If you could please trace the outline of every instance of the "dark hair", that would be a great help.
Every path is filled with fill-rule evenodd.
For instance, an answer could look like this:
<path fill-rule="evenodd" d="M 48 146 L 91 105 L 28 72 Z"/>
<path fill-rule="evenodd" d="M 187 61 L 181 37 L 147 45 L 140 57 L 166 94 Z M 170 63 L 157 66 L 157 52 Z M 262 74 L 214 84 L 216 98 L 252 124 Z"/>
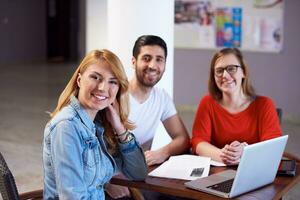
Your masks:
<path fill-rule="evenodd" d="M 133 56 L 137 59 L 138 56 L 140 52 L 141 47 L 149 45 L 157 45 L 161 47 L 164 51 L 165 55 L 166 58 L 167 56 L 167 46 L 164 40 L 158 36 L 152 35 L 141 35 L 136 41 L 133 48 Z"/>
<path fill-rule="evenodd" d="M 218 100 L 222 99 L 222 93 L 216 84 L 215 78 L 214 75 L 214 70 L 216 62 L 222 57 L 231 54 L 235 56 L 239 62 L 244 74 L 244 77 L 242 81 L 242 87 L 243 91 L 247 96 L 252 97 L 256 96 L 254 89 L 251 83 L 249 71 L 248 67 L 244 61 L 243 56 L 240 50 L 236 48 L 225 48 L 215 53 L 211 61 L 208 84 L 208 89 L 210 94 L 214 99 Z"/>

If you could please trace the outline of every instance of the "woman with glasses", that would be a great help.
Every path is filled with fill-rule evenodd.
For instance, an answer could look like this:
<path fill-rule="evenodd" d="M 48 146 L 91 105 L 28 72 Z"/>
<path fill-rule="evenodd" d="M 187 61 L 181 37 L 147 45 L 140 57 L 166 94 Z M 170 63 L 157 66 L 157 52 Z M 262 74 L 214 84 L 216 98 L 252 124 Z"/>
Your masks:
<path fill-rule="evenodd" d="M 192 132 L 192 144 L 193 152 L 199 155 L 211 157 L 214 160 L 230 165 L 238 164 L 243 150 L 244 146 L 261 141 L 277 137 L 281 135 L 281 130 L 275 107 L 271 99 L 267 97 L 256 95 L 250 81 L 249 72 L 248 68 L 243 59 L 242 53 L 237 48 L 225 48 L 216 53 L 213 57 L 211 62 L 209 79 L 208 84 L 209 95 L 202 98 L 197 111 Z"/>

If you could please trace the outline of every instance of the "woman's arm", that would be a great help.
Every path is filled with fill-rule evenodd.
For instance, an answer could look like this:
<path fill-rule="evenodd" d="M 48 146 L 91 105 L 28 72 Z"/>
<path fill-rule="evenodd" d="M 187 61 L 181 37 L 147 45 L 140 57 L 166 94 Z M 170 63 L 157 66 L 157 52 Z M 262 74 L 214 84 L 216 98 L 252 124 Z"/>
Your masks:
<path fill-rule="evenodd" d="M 222 158 L 221 160 L 222 149 L 220 149 L 209 143 L 204 141 L 199 143 L 198 144 L 196 147 L 195 153 L 198 155 L 202 156 L 211 157 L 211 159 L 219 162 L 223 162 Z"/>
<path fill-rule="evenodd" d="M 211 157 L 212 159 L 216 161 L 223 162 L 221 158 L 222 150 L 218 148 L 210 143 L 211 139 L 211 135 L 212 129 L 213 124 L 210 115 L 210 108 L 209 104 L 210 100 L 209 97 L 204 97 L 201 101 L 197 110 L 193 126 L 192 134 L 192 144 L 193 152 L 201 156 Z"/>
<path fill-rule="evenodd" d="M 88 199 L 89 195 L 85 184 L 84 177 L 83 164 L 81 143 L 80 139 L 77 134 L 77 131 L 72 121 L 61 121 L 56 127 L 51 135 L 51 151 L 55 176 L 57 187 L 58 194 L 60 199 Z"/>
<path fill-rule="evenodd" d="M 282 133 L 280 125 L 278 116 L 274 104 L 270 98 L 264 97 L 260 97 L 262 98 L 258 106 L 259 106 L 260 113 L 259 118 L 258 124 L 260 124 L 260 132 L 259 130 L 260 136 L 260 141 L 262 141 L 278 137 L 282 135 Z"/>
<path fill-rule="evenodd" d="M 203 149 L 200 144 L 200 143 L 204 143 L 204 147 L 208 146 L 207 147 L 215 152 L 217 152 L 217 148 L 212 145 L 210 145 L 213 125 L 211 117 L 211 106 L 208 104 L 211 104 L 211 97 L 207 96 L 201 100 L 201 101 L 198 107 L 193 125 L 192 132 L 192 136 L 191 143 L 193 152 L 196 153 L 197 151 L 198 145 L 200 145 L 200 152 L 202 152 L 201 150 Z M 210 151 L 206 151 L 207 153 Z"/>
<path fill-rule="evenodd" d="M 114 157 L 119 169 L 123 172 L 124 175 L 130 179 L 135 180 L 143 180 L 147 177 L 148 170 L 144 155 L 142 148 L 139 146 L 133 134 L 129 133 L 130 134 L 131 134 L 132 139 L 129 141 L 125 143 L 119 143 L 119 154 L 115 155 L 114 156 Z"/>
<path fill-rule="evenodd" d="M 226 144 L 222 149 L 218 148 L 211 144 L 206 142 L 201 142 L 197 145 L 196 150 L 196 154 L 202 156 L 211 157 L 213 161 L 214 160 L 219 162 L 223 162 L 225 164 L 229 165 L 233 165 L 238 164 L 242 155 L 244 147 L 247 146 L 247 143 L 241 143 L 237 141 L 235 141 L 230 144 Z"/>
<path fill-rule="evenodd" d="M 116 100 L 113 105 L 108 105 L 106 116 L 111 125 L 114 129 L 119 142 L 119 154 L 114 155 L 115 160 L 118 167 L 123 173 L 125 175 L 130 179 L 137 180 L 143 180 L 146 178 L 148 170 L 145 159 L 143 151 L 136 141 L 134 135 L 124 128 L 126 127 L 122 123 L 119 114 L 119 106 Z"/>

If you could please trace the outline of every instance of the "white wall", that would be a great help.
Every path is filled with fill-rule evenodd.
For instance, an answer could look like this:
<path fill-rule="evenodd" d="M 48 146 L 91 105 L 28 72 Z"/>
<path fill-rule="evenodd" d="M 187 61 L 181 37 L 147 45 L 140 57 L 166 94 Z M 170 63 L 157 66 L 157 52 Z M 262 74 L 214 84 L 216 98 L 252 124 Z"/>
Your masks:
<path fill-rule="evenodd" d="M 108 39 L 107 32 L 107 0 L 86 0 L 86 52 L 88 52 L 95 49 L 99 49 L 108 48 L 108 44 L 107 39 Z"/>

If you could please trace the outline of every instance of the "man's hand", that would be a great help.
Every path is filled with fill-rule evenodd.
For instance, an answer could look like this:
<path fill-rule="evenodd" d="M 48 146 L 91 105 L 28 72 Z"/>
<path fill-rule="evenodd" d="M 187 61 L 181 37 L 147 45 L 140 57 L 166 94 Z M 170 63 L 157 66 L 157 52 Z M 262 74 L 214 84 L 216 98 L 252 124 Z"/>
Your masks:
<path fill-rule="evenodd" d="M 222 149 L 222 153 L 220 156 L 223 162 L 228 165 L 234 165 L 238 164 L 242 155 L 244 147 L 248 144 L 246 143 L 241 143 L 237 141 L 235 141 L 230 144 L 225 145 Z"/>
<path fill-rule="evenodd" d="M 159 164 L 165 161 L 168 157 L 168 156 L 164 154 L 162 150 L 157 150 L 155 151 L 146 151 L 144 152 L 146 160 L 147 165 L 150 166 L 155 164 Z"/>
<path fill-rule="evenodd" d="M 110 197 L 114 199 L 116 199 L 124 197 L 130 197 L 130 193 L 128 188 L 127 187 L 111 184 L 108 183 L 105 188 L 105 190 Z"/>

